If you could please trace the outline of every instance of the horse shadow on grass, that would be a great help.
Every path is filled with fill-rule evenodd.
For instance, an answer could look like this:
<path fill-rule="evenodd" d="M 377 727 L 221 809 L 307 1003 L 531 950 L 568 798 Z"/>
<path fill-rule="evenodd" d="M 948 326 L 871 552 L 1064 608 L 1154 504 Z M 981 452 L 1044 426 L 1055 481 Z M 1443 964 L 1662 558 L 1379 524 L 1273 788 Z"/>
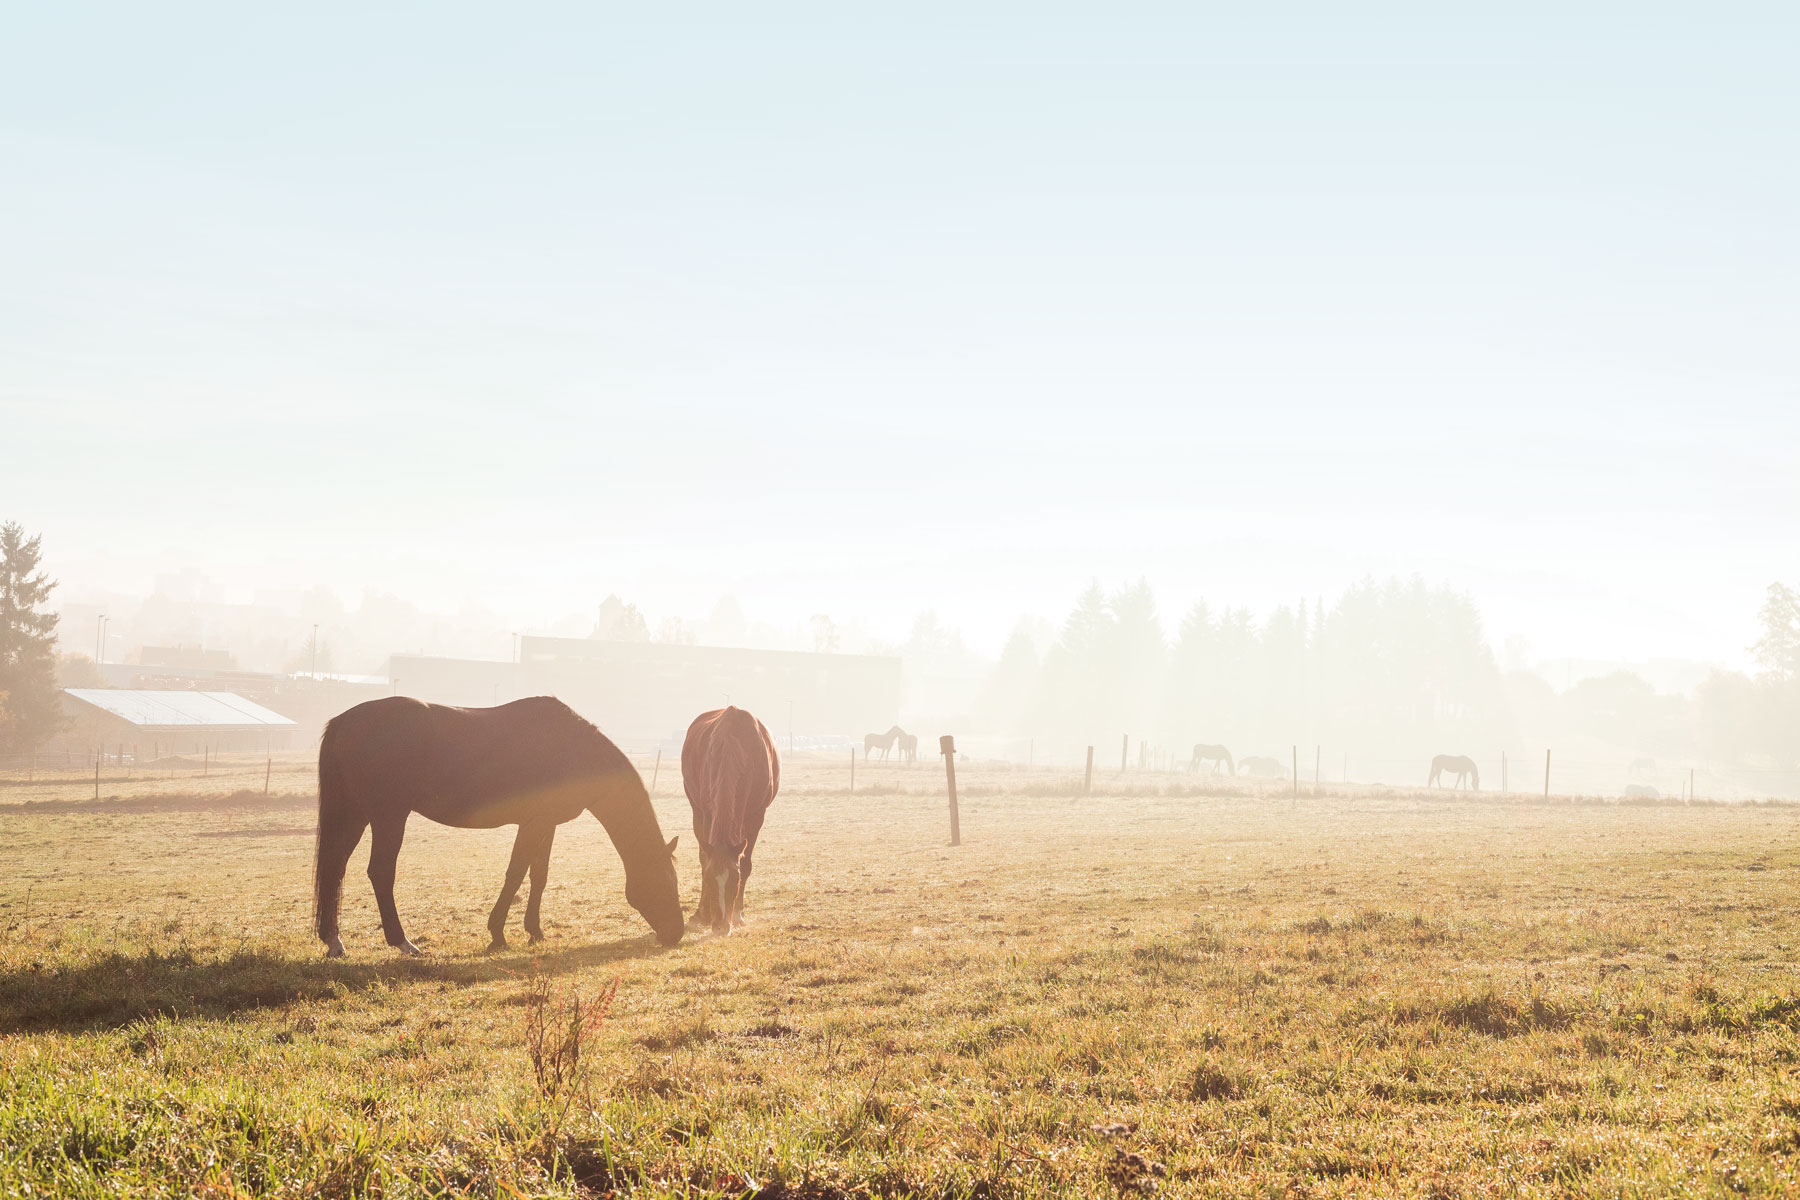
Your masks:
<path fill-rule="evenodd" d="M 381 986 L 397 990 L 424 984 L 474 985 L 527 978 L 534 973 L 554 975 L 673 952 L 649 934 L 605 943 L 490 955 L 416 958 L 386 957 L 370 961 L 300 958 L 274 950 L 242 949 L 223 954 L 187 951 L 111 954 L 72 966 L 37 963 L 0 969 L 0 1035 L 18 1032 L 84 1032 L 119 1028 L 145 1018 L 229 1017 L 245 1011 L 279 1009 L 293 1004 L 351 996 Z"/>

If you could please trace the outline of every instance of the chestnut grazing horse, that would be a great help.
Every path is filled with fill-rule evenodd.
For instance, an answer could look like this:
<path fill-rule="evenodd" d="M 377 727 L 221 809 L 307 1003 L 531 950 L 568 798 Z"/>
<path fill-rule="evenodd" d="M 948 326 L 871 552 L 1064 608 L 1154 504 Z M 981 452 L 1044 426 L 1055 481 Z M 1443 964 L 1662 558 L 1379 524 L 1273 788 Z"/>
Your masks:
<path fill-rule="evenodd" d="M 643 781 L 625 755 L 597 729 L 554 697 L 533 697 L 481 710 L 434 705 L 403 697 L 390 697 L 359 704 L 327 722 L 319 754 L 319 809 L 315 870 L 315 924 L 330 958 L 344 955 L 338 922 L 343 874 L 365 828 L 373 829 L 369 869 L 388 945 L 412 956 L 422 953 L 405 937 L 394 901 L 395 870 L 407 819 L 412 812 L 455 828 L 519 827 L 502 892 L 488 919 L 493 949 L 505 948 L 505 919 L 528 868 L 533 878 L 524 923 L 532 942 L 542 940 L 539 912 L 555 827 L 589 810 L 602 822 L 624 862 L 626 901 L 647 920 L 664 946 L 678 943 L 685 927 L 673 857 L 677 839 L 664 842 Z"/>
<path fill-rule="evenodd" d="M 683 784 L 691 805 L 702 873 L 701 897 L 693 919 L 724 935 L 743 922 L 744 889 L 752 870 L 753 851 L 768 808 L 780 785 L 780 761 L 773 741 L 765 726 L 749 712 L 733 706 L 701 714 L 690 726 L 682 751 Z"/>

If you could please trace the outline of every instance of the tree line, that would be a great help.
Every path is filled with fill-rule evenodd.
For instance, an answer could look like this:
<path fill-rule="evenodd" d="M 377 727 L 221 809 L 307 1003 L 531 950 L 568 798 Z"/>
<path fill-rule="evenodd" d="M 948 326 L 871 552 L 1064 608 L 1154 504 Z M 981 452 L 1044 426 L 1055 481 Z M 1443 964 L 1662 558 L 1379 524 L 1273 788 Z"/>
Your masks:
<path fill-rule="evenodd" d="M 1638 756 L 1707 757 L 1790 769 L 1800 767 L 1800 593 L 1773 584 L 1760 614 L 1761 636 L 1751 650 L 1761 669 L 1755 677 L 1717 670 L 1690 696 L 1657 694 L 1648 682 L 1627 672 L 1581 683 L 1559 695 L 1533 672 L 1501 670 L 1485 637 L 1479 612 L 1468 596 L 1415 579 L 1358 582 L 1328 605 L 1322 599 L 1279 607 L 1259 621 L 1248 609 L 1196 603 L 1170 630 L 1162 621 L 1153 593 L 1144 581 L 1109 592 L 1094 583 L 1081 594 L 1047 648 L 1024 624 L 1009 640 L 974 701 L 971 724 L 989 733 L 1037 737 L 1065 751 L 1088 744 L 1111 746 L 1125 733 L 1182 754 L 1196 742 L 1222 743 L 1242 753 L 1276 753 L 1293 744 L 1324 745 L 1395 760 L 1442 753 L 1541 753 L 1546 738 L 1599 742 Z"/>

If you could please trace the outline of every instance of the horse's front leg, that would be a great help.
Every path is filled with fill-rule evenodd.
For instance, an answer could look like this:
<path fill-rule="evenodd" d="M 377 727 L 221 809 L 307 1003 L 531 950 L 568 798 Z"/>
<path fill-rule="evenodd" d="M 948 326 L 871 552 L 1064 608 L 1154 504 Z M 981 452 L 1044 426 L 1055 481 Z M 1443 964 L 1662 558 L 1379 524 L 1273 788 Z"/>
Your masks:
<path fill-rule="evenodd" d="M 524 922 L 524 926 L 532 944 L 540 943 L 544 938 L 540 922 L 540 905 L 547 878 L 547 872 L 556 825 L 550 825 L 543 832 L 532 854 L 530 866 L 531 885 Z"/>
<path fill-rule="evenodd" d="M 501 892 L 487 923 L 491 935 L 490 952 L 504 950 L 507 946 L 504 930 L 509 911 L 529 866 L 539 831 L 529 823 L 521 822 Z"/>

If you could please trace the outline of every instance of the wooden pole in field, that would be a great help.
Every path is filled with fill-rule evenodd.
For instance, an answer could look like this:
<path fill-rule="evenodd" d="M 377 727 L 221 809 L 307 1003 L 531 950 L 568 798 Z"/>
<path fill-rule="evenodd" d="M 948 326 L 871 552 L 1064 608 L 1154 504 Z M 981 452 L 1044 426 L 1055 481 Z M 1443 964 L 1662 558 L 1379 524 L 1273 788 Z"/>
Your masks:
<path fill-rule="evenodd" d="M 1121 774 L 1127 770 L 1127 755 L 1129 740 L 1129 734 L 1123 735 L 1121 754 Z"/>
<path fill-rule="evenodd" d="M 94 800 L 98 801 L 100 797 L 100 755 L 96 755 L 95 762 Z"/>
<path fill-rule="evenodd" d="M 654 795 L 657 779 L 659 773 L 661 752 L 659 747 L 656 754 L 656 758 L 653 767 L 653 775 L 650 787 L 650 794 Z"/>
<path fill-rule="evenodd" d="M 203 747 L 203 778 L 209 774 L 210 766 L 210 745 L 206 743 Z"/>
<path fill-rule="evenodd" d="M 1546 754 L 1544 796 L 1546 800 L 1549 798 L 1550 790 L 1551 750 L 1547 747 Z"/>
<path fill-rule="evenodd" d="M 1083 794 L 1091 794 L 1093 768 L 1094 746 L 1087 747 Z"/>
<path fill-rule="evenodd" d="M 1688 782 L 1688 794 L 1689 804 L 1693 801 L 1695 792 L 1694 789 L 1694 769 L 1690 766 L 1690 778 Z"/>
<path fill-rule="evenodd" d="M 272 755 L 266 758 L 265 769 L 265 781 L 264 794 L 266 797 L 269 793 L 270 777 L 272 770 Z"/>
<path fill-rule="evenodd" d="M 955 751 L 953 735 L 941 735 L 940 740 L 940 750 L 945 759 L 951 835 L 951 846 L 960 846 L 960 833 L 958 805 L 955 774 Z"/>

